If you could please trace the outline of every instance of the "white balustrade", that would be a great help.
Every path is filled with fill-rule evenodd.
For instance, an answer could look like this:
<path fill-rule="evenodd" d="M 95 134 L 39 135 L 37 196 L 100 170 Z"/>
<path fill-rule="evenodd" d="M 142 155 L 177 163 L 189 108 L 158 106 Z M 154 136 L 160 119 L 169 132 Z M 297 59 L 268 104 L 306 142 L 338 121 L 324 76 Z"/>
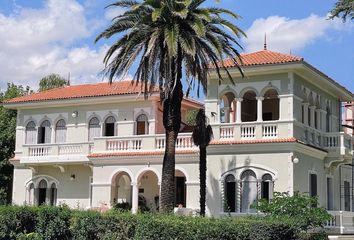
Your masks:
<path fill-rule="evenodd" d="M 29 147 L 29 156 L 33 156 L 35 157 L 42 156 L 46 156 L 51 155 L 51 150 L 52 150 L 51 146 L 36 146 L 34 147 Z"/>
<path fill-rule="evenodd" d="M 273 125 L 263 125 L 262 130 L 262 134 L 263 138 L 276 138 L 278 135 L 278 129 L 276 124 L 271 124 Z"/>
<path fill-rule="evenodd" d="M 142 140 L 140 139 L 107 139 L 106 144 L 106 150 L 109 151 L 120 151 L 137 150 L 141 150 L 142 146 Z"/>
<path fill-rule="evenodd" d="M 59 155 L 65 155 L 78 154 L 82 154 L 83 152 L 82 145 L 80 144 L 73 144 L 71 145 L 59 145 Z"/>
<path fill-rule="evenodd" d="M 234 126 L 221 126 L 220 129 L 220 139 L 233 139 L 234 137 Z"/>
<path fill-rule="evenodd" d="M 255 137 L 255 126 L 241 126 L 241 139 L 254 139 Z"/>
<path fill-rule="evenodd" d="M 325 143 L 324 141 L 325 147 L 338 147 L 339 145 L 339 136 L 337 135 L 328 135 L 324 137 Z"/>
<path fill-rule="evenodd" d="M 194 147 L 194 144 L 191 136 L 190 135 L 184 136 L 179 135 L 177 138 L 176 145 L 176 149 L 188 149 Z"/>
<path fill-rule="evenodd" d="M 195 146 L 192 139 L 191 134 L 185 134 L 181 133 L 183 134 L 179 134 L 176 141 L 176 149 L 190 149 L 195 147 Z M 156 149 L 159 150 L 165 149 L 166 145 L 166 141 L 165 137 L 157 137 L 156 140 Z"/>
<path fill-rule="evenodd" d="M 156 140 L 156 149 L 165 149 L 166 142 L 165 137 L 157 137 Z"/>

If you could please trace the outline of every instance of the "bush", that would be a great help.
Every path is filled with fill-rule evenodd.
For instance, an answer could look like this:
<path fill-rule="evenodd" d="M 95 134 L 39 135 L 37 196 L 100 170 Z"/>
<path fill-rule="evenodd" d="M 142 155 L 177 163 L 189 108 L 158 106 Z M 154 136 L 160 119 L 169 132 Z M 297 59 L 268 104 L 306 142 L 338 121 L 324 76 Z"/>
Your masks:
<path fill-rule="evenodd" d="M 0 207 L 0 239 L 3 240 L 13 239 L 17 239 L 20 234 L 24 234 L 31 233 L 35 231 L 35 227 L 37 224 L 37 214 L 38 208 L 23 206 L 25 207 L 9 206 Z"/>
<path fill-rule="evenodd" d="M 12 207 L 0 207 L 0 239 L 30 239 L 37 240 L 58 239 L 91 240 L 100 239 L 104 240 L 119 239 L 125 240 L 136 239 L 152 240 L 167 239 L 195 240 L 200 239 L 228 239 L 265 240 L 278 239 L 317 240 L 322 238 L 315 238 L 314 235 L 298 235 L 298 229 L 287 220 L 251 217 L 243 218 L 223 218 L 219 219 L 168 215 L 150 214 L 143 214 L 133 215 L 128 212 L 123 212 L 111 211 L 103 213 L 88 211 L 71 210 L 65 207 L 50 207 L 46 206 L 36 207 Z"/>
<path fill-rule="evenodd" d="M 318 207 L 318 199 L 315 197 L 311 197 L 306 194 L 300 194 L 299 192 L 295 192 L 293 196 L 290 196 L 289 193 L 283 193 L 275 192 L 273 198 L 270 202 L 264 199 L 257 204 L 256 209 L 264 213 L 269 217 L 273 219 L 286 219 L 292 223 L 296 227 L 304 231 L 317 228 L 322 228 L 327 221 L 331 219 L 331 216 L 324 208 Z"/>

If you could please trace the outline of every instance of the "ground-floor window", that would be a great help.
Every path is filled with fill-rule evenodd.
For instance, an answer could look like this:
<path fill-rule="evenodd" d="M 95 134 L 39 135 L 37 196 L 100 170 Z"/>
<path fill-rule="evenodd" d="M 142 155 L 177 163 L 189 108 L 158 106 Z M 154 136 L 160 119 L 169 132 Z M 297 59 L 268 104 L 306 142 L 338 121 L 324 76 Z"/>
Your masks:
<path fill-rule="evenodd" d="M 333 210 L 333 182 L 332 178 L 328 177 L 327 178 L 327 210 Z"/>
<path fill-rule="evenodd" d="M 46 204 L 49 205 L 56 205 L 57 201 L 57 185 L 54 181 L 47 177 L 48 178 L 39 178 L 39 179 L 35 177 L 28 185 L 27 189 L 27 193 L 26 202 L 31 205 L 38 205 L 38 206 Z"/>
<path fill-rule="evenodd" d="M 350 211 L 350 182 L 348 181 L 344 181 L 344 205 L 345 211 Z"/>
<path fill-rule="evenodd" d="M 224 195 L 223 196 L 223 208 L 225 212 L 250 212 L 255 211 L 254 206 L 259 199 L 263 198 L 269 200 L 273 197 L 274 181 L 272 175 L 268 173 L 264 173 L 259 177 L 262 179 L 258 179 L 254 171 L 250 170 L 246 170 L 241 174 L 239 179 L 235 178 L 234 174 L 227 174 L 224 179 L 223 186 Z"/>

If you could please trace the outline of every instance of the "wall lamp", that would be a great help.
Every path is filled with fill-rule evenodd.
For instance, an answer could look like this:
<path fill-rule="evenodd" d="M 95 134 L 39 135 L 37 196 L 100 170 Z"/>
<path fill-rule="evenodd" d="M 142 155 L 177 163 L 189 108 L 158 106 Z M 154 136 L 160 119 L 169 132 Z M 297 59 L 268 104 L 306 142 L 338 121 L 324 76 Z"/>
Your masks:
<path fill-rule="evenodd" d="M 72 116 L 73 118 L 77 118 L 78 116 L 78 111 L 74 111 L 73 113 L 72 111 Z"/>

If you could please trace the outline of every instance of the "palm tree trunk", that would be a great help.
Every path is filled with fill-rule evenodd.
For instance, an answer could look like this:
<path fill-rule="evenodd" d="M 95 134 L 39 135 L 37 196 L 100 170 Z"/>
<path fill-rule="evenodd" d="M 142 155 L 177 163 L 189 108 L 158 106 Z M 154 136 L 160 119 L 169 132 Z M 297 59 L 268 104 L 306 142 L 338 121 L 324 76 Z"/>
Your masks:
<path fill-rule="evenodd" d="M 181 119 L 181 105 L 183 98 L 183 90 L 181 81 L 182 73 L 182 57 L 180 48 L 179 46 L 178 55 L 176 61 L 171 61 L 177 65 L 172 64 L 171 69 L 171 75 L 173 80 L 172 83 L 177 83 L 170 89 L 173 89 L 171 96 L 164 100 L 163 105 L 163 122 L 165 130 L 166 138 L 165 154 L 164 155 L 162 173 L 161 187 L 160 202 L 159 211 L 163 213 L 171 213 L 175 205 L 175 146 L 178 134 L 180 129 Z"/>
<path fill-rule="evenodd" d="M 204 217 L 205 215 L 206 196 L 206 173 L 207 169 L 206 160 L 206 148 L 205 146 L 201 146 L 199 147 L 200 151 L 199 155 L 200 161 L 199 167 L 200 179 L 200 215 Z"/>

